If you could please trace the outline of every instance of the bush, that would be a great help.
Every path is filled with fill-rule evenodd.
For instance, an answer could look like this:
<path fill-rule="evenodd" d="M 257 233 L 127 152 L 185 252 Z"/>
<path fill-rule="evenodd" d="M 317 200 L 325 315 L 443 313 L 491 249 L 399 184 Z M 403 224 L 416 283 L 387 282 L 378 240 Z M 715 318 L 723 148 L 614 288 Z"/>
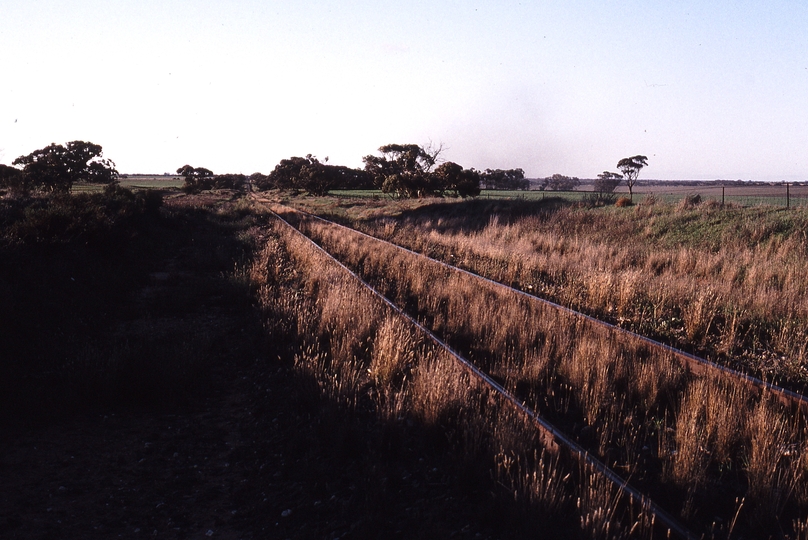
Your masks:
<path fill-rule="evenodd" d="M 633 205 L 633 203 L 629 197 L 623 197 L 625 196 L 618 198 L 615 204 L 618 207 L 628 207 Z"/>
<path fill-rule="evenodd" d="M 73 195 L 60 193 L 44 197 L 38 197 L 13 202 L 9 201 L 0 208 L 0 244 L 63 243 L 80 239 L 86 243 L 111 242 L 121 235 L 126 236 L 126 232 L 133 219 L 146 214 L 157 215 L 162 204 L 162 195 L 155 190 L 136 193 L 112 183 L 101 193 L 82 193 Z"/>
<path fill-rule="evenodd" d="M 163 204 L 163 194 L 156 190 L 146 190 L 137 192 L 136 197 L 138 204 L 147 215 L 157 215 Z"/>

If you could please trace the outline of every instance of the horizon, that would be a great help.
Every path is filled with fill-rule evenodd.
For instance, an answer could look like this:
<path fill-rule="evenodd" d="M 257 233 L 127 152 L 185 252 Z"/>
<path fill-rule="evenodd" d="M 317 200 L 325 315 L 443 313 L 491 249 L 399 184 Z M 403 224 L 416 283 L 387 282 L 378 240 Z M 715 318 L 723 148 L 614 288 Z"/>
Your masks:
<path fill-rule="evenodd" d="M 712 183 L 719 183 L 723 182 L 735 184 L 739 182 L 746 184 L 782 185 L 789 184 L 791 185 L 804 184 L 808 185 L 808 180 L 772 180 L 768 181 L 745 179 L 667 179 L 645 178 L 638 178 L 635 185 L 640 186 L 646 183 L 701 183 L 705 184 Z M 149 177 L 175 177 L 180 178 L 183 176 L 175 172 L 153 173 L 119 172 L 120 177 L 136 176 Z M 582 183 L 593 182 L 597 179 L 593 177 L 591 178 L 578 178 Z M 547 177 L 527 177 L 526 175 L 525 180 L 534 181 L 542 180 Z M 215 175 L 222 174 L 243 174 L 250 176 L 249 174 L 241 173 L 220 173 L 214 172 Z M 625 187 L 622 181 L 618 188 Z M 266 174 L 260 171 L 254 171 L 257 173 Z"/>
<path fill-rule="evenodd" d="M 649 157 L 644 173 L 664 181 L 685 178 L 700 181 L 726 178 L 773 182 L 808 180 L 808 19 L 808 6 L 794 1 L 759 2 L 609 3 L 578 1 L 557 5 L 511 2 L 340 2 L 321 0 L 294 3 L 235 0 L 214 5 L 194 0 L 160 2 L 131 0 L 18 3 L 0 0 L 5 25 L 0 35 L 0 69 L 10 77 L 0 90 L 0 164 L 51 144 L 83 139 L 101 145 L 120 170 L 174 170 L 185 163 L 231 173 L 270 172 L 281 159 L 312 154 L 349 167 L 361 167 L 361 158 L 387 143 L 444 144 L 444 158 L 470 169 L 524 169 L 527 177 L 542 178 L 556 173 L 590 179 L 604 170 L 615 170 L 618 159 L 640 153 Z"/>

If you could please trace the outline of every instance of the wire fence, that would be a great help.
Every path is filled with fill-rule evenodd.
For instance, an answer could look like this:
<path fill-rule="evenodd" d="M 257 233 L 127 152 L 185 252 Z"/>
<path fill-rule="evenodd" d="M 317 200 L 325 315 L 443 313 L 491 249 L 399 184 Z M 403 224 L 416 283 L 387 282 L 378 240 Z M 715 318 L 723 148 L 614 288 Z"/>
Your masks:
<path fill-rule="evenodd" d="M 782 207 L 801 207 L 808 206 L 808 185 L 762 185 L 740 186 L 736 185 L 722 186 L 665 186 L 638 194 L 642 197 L 652 195 L 668 202 L 675 202 L 688 197 L 698 197 L 703 201 L 716 201 L 723 204 L 730 204 L 747 207 L 764 205 Z"/>
<path fill-rule="evenodd" d="M 688 198 L 693 202 L 701 202 L 714 201 L 721 204 L 745 207 L 759 206 L 792 207 L 808 207 L 808 185 L 757 185 L 743 186 L 733 185 L 727 186 L 715 185 L 673 186 L 641 186 L 634 191 L 633 202 L 638 203 L 651 199 L 667 203 L 677 203 Z M 540 191 L 536 190 L 516 191 L 482 190 L 480 197 L 490 199 L 505 199 L 538 200 L 554 197 L 574 201 L 581 201 L 597 197 L 598 193 L 591 190 L 559 191 Z M 614 198 L 629 196 L 628 191 L 623 188 L 610 195 Z"/>

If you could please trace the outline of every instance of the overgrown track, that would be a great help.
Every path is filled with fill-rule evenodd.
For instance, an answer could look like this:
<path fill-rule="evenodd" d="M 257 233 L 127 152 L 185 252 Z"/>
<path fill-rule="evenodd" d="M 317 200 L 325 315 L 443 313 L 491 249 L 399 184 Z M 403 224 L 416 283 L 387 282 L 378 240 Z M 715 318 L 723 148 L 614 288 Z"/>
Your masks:
<path fill-rule="evenodd" d="M 474 364 L 460 355 L 433 333 L 391 301 L 324 249 L 279 215 L 273 211 L 273 215 L 281 222 L 308 241 L 319 251 L 344 270 L 344 272 L 359 283 L 400 316 L 411 324 L 427 339 L 443 350 L 473 377 L 492 390 L 503 402 L 525 418 L 539 431 L 540 439 L 547 450 L 553 453 L 562 453 L 571 458 L 583 468 L 607 479 L 632 505 L 636 505 L 652 517 L 652 522 L 666 529 L 668 537 L 673 534 L 686 539 L 693 539 L 697 537 L 643 493 L 632 486 L 616 472 L 594 457 L 558 429 L 520 401 L 500 384 Z M 343 227 L 327 220 L 323 220 L 334 225 Z"/>
<path fill-rule="evenodd" d="M 713 374 L 730 378 L 742 384 L 758 395 L 768 393 L 776 397 L 779 403 L 808 415 L 808 397 L 790 390 L 686 352 L 593 317 L 482 276 L 409 249 L 304 211 L 285 207 L 290 211 L 299 213 L 308 217 L 349 232 L 393 247 L 455 272 L 466 274 L 496 287 L 504 289 L 517 295 L 538 303 L 576 319 L 583 321 L 607 335 L 613 336 L 625 342 L 638 342 L 669 355 L 685 369 L 698 376 Z"/>

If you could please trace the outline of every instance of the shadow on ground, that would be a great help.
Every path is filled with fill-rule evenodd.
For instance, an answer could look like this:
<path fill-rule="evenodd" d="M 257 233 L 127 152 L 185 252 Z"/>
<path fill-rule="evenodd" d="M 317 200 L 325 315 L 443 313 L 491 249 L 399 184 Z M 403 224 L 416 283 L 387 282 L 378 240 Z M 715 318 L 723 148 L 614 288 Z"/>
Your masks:
<path fill-rule="evenodd" d="M 485 463 L 458 453 L 443 432 L 410 422 L 379 423 L 372 412 L 346 408 L 321 397 L 319 385 L 292 368 L 293 335 L 268 335 L 251 301 L 249 286 L 239 273 L 247 262 L 261 218 L 227 194 L 169 198 L 162 208 L 117 223 L 114 236 L 98 242 L 80 234 L 47 242 L 5 243 L 0 267 L 3 299 L 15 308 L 3 313 L 3 361 L 2 434 L 0 438 L 0 536 L 4 538 L 450 538 L 520 538 L 553 525 L 514 502 L 511 494 L 495 483 Z M 558 526 L 572 532 L 577 524 L 568 520 Z"/>
<path fill-rule="evenodd" d="M 549 197 L 541 200 L 500 200 L 470 199 L 458 202 L 441 202 L 426 205 L 410 210 L 403 211 L 400 217 L 401 222 L 421 223 L 425 221 L 429 221 L 433 229 L 443 233 L 451 232 L 470 233 L 480 231 L 486 227 L 492 219 L 497 219 L 502 224 L 508 224 L 532 216 L 549 216 L 564 207 L 568 207 L 571 203 L 563 198 Z"/>

